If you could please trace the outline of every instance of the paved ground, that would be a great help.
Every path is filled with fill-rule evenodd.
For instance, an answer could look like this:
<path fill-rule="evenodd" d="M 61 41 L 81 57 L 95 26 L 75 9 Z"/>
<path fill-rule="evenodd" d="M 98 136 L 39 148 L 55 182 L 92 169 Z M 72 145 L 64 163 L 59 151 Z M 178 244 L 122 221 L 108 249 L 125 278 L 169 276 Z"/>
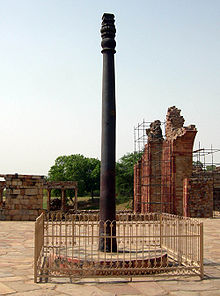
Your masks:
<path fill-rule="evenodd" d="M 83 280 L 72 284 L 68 283 L 60 283 L 34 284 L 33 279 L 33 238 L 34 222 L 0 222 L 0 295 L 7 295 L 24 296 L 28 295 L 35 296 L 49 296 L 58 295 L 60 296 L 75 295 L 79 296 L 84 295 L 88 296 L 103 295 L 109 296 L 114 295 L 149 295 L 154 296 L 159 295 L 200 296 L 220 296 L 220 219 L 204 219 L 205 248 L 205 270 L 206 278 L 202 281 L 197 277 L 186 278 L 182 277 L 173 279 L 149 277 L 151 278 L 134 279 L 133 283 L 120 279 Z"/>

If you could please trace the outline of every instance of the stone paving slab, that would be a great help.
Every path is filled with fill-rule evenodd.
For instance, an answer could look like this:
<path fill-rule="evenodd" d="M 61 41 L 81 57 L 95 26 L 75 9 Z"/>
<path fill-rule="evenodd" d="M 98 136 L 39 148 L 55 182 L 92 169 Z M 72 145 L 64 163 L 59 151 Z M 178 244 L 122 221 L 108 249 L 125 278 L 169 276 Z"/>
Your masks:
<path fill-rule="evenodd" d="M 68 279 L 64 279 L 50 283 L 35 284 L 33 280 L 33 252 L 34 222 L 29 222 L 17 221 L 19 222 L 4 221 L 0 221 L 0 296 L 8 295 L 21 296 L 62 296 L 75 295 L 79 296 L 83 295 L 87 296 L 92 295 L 92 296 L 137 295 L 164 296 L 168 295 L 179 296 L 220 296 L 220 237 L 219 233 L 220 225 L 220 219 L 203 219 L 204 225 L 204 235 L 205 279 L 201 281 L 198 277 L 177 277 L 173 278 L 155 277 L 133 278 L 132 282 L 123 278 L 112 278 L 84 279 L 75 281 L 71 284 Z"/>
<path fill-rule="evenodd" d="M 4 295 L 11 294 L 16 292 L 17 291 L 10 288 L 6 285 L 2 283 L 0 283 L 0 295 Z"/>

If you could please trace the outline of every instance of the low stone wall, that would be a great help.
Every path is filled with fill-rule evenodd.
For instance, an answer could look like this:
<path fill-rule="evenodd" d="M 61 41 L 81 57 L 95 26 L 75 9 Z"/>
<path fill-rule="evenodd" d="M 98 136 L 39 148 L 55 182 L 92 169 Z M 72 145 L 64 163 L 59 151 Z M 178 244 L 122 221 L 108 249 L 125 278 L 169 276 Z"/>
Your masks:
<path fill-rule="evenodd" d="M 215 172 L 214 170 L 212 174 L 213 176 L 213 184 L 214 188 L 213 195 L 213 204 L 214 202 L 213 208 L 214 206 L 214 211 L 220 211 L 220 170 L 215 170 Z"/>
<path fill-rule="evenodd" d="M 213 217 L 213 180 L 209 178 L 203 178 L 205 179 L 197 178 L 186 178 L 183 182 L 183 196 L 184 200 L 183 202 L 184 212 L 184 216 L 191 217 L 208 218 Z"/>
<path fill-rule="evenodd" d="M 43 185 L 45 180 L 44 176 L 30 175 L 21 175 L 15 174 L 13 175 L 0 175 L 5 178 L 6 197 L 4 204 L 0 209 L 0 220 L 31 220 L 33 221 L 39 216 L 43 209 Z"/>

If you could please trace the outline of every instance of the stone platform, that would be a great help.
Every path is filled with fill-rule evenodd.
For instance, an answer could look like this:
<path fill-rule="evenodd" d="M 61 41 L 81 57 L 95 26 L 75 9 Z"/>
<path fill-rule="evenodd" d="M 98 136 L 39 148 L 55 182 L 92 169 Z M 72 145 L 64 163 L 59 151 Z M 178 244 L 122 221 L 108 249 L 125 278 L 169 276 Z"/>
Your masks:
<path fill-rule="evenodd" d="M 219 238 L 220 218 L 214 219 L 201 219 L 204 223 L 205 249 L 204 258 L 205 256 L 205 279 L 201 281 L 198 277 L 178 277 L 176 278 L 156 277 L 133 278 L 133 282 L 120 278 L 85 279 L 71 283 L 67 280 L 60 280 L 55 283 L 34 284 L 33 279 L 33 268 L 34 222 L 26 222 L 0 221 L 0 295 L 31 296 L 45 296 L 84 295 L 89 296 L 104 295 L 108 296 L 115 295 L 149 295 L 154 296 L 158 295 L 201 296 L 220 296 L 220 242 Z"/>

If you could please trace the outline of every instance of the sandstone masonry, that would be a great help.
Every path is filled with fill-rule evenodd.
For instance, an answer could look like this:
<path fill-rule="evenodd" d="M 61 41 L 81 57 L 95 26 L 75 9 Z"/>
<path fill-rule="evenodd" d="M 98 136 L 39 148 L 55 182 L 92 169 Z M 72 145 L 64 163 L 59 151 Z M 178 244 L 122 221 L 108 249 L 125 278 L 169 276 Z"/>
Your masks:
<path fill-rule="evenodd" d="M 213 210 L 213 180 L 206 178 L 206 179 L 193 175 L 192 158 L 194 140 L 197 132 L 195 125 L 183 126 L 185 120 L 180 114 L 180 110 L 173 106 L 168 109 L 166 118 L 165 135 L 165 139 L 163 139 L 160 127 L 160 121 L 154 121 L 146 131 L 148 138 L 148 142 L 145 146 L 144 152 L 142 158 L 134 167 L 134 211 L 143 213 L 156 211 L 188 216 L 193 217 L 211 217 Z"/>
<path fill-rule="evenodd" d="M 0 177 L 5 178 L 4 187 L 6 190 L 6 194 L 5 201 L 3 201 L 2 193 L 1 192 L 0 213 L 0 220 L 35 220 L 40 214 L 43 210 L 43 185 L 45 181 L 44 176 L 28 175 L 9 174 L 7 175 L 0 175 Z"/>

